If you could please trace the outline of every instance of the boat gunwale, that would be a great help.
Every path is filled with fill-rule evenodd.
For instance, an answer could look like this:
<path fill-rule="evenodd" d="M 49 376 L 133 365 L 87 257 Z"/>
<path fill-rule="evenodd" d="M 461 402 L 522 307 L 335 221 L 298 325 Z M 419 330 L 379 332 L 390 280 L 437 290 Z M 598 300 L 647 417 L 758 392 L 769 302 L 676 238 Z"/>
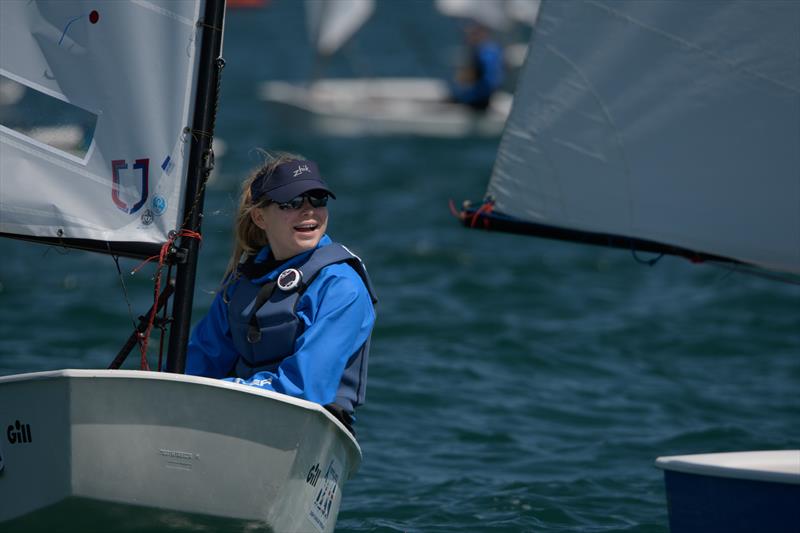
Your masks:
<path fill-rule="evenodd" d="M 795 450 L 767 450 L 664 456 L 656 459 L 655 466 L 667 472 L 675 472 L 713 477 L 738 479 L 752 481 L 786 483 L 784 484 L 800 485 L 800 449 Z M 772 468 L 768 470 L 764 469 L 767 465 Z"/>
<path fill-rule="evenodd" d="M 343 435 L 347 437 L 357 453 L 360 464 L 363 456 L 360 446 L 352 433 L 334 416 L 321 405 L 310 401 L 263 389 L 249 385 L 225 381 L 218 379 L 192 375 L 135 370 L 83 369 L 59 369 L 0 376 L 0 384 L 25 381 L 41 381 L 65 378 L 92 379 L 137 379 L 189 383 L 211 387 L 226 389 L 266 398 L 321 414 L 337 427 Z M 353 473 L 359 468 L 356 464 Z"/>

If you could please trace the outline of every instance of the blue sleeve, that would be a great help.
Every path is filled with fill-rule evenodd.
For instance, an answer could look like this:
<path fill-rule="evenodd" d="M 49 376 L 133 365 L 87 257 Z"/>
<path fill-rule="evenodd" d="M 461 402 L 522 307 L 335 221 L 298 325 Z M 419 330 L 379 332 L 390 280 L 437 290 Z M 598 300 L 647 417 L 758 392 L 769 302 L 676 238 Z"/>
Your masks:
<path fill-rule="evenodd" d="M 193 329 L 188 346 L 185 374 L 187 374 L 218 378 L 226 377 L 236 362 L 238 354 L 233 343 L 227 317 L 227 305 L 223 300 L 221 291 L 216 296 L 208 313 Z"/>
<path fill-rule="evenodd" d="M 298 302 L 297 315 L 305 323 L 305 329 L 295 342 L 295 352 L 281 362 L 276 372 L 258 372 L 246 380 L 238 379 L 234 381 L 260 387 L 325 405 L 334 401 L 346 364 L 368 339 L 375 321 L 375 314 L 369 293 L 357 273 L 346 264 L 335 264 L 324 268 L 317 279 L 309 287 Z"/>

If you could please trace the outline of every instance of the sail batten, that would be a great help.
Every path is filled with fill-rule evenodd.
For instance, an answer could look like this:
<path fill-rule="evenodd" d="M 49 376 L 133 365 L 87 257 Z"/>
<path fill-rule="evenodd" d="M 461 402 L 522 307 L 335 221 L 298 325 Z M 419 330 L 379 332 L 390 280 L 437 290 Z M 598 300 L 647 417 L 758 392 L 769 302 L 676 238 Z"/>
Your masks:
<path fill-rule="evenodd" d="M 534 226 L 561 229 L 564 235 L 607 235 L 745 263 L 781 272 L 800 273 L 800 30 L 800 3 L 775 1 L 753 2 L 652 2 L 590 0 L 582 2 L 544 2 L 487 192 L 495 212 Z"/>

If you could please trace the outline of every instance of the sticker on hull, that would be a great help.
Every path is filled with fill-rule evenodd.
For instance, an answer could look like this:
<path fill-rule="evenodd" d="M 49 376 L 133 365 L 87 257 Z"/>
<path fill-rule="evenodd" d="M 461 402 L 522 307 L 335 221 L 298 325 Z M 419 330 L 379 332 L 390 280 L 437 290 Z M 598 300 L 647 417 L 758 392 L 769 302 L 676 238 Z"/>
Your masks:
<path fill-rule="evenodd" d="M 312 477 L 316 472 L 309 472 L 309 476 L 306 481 L 316 487 L 313 499 L 310 506 L 308 517 L 311 523 L 321 532 L 325 531 L 327 528 L 339 488 L 338 486 L 339 476 L 335 460 L 331 460 L 321 481 Z M 308 479 L 315 479 L 313 484 Z"/>

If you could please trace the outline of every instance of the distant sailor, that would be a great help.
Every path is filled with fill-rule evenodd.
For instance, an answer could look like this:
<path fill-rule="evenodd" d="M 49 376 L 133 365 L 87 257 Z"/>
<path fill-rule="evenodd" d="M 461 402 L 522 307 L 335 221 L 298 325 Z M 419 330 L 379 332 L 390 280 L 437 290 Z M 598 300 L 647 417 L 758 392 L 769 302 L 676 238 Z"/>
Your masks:
<path fill-rule="evenodd" d="M 465 27 L 465 37 L 469 50 L 469 62 L 467 66 L 459 70 L 455 79 L 450 86 L 452 101 L 464 104 L 477 110 L 486 110 L 490 104 L 492 94 L 500 88 L 503 81 L 504 71 L 502 49 L 491 37 L 489 29 L 474 21 Z"/>
<path fill-rule="evenodd" d="M 364 403 L 370 337 L 375 319 L 374 304 L 376 300 L 364 265 L 358 257 L 326 235 L 328 216 L 327 201 L 335 196 L 323 179 L 316 164 L 299 156 L 279 154 L 244 181 L 235 228 L 235 246 L 221 286 L 209 312 L 194 329 L 189 344 L 186 373 L 230 380 L 305 399 L 323 405 L 351 429 L 355 408 Z"/>

